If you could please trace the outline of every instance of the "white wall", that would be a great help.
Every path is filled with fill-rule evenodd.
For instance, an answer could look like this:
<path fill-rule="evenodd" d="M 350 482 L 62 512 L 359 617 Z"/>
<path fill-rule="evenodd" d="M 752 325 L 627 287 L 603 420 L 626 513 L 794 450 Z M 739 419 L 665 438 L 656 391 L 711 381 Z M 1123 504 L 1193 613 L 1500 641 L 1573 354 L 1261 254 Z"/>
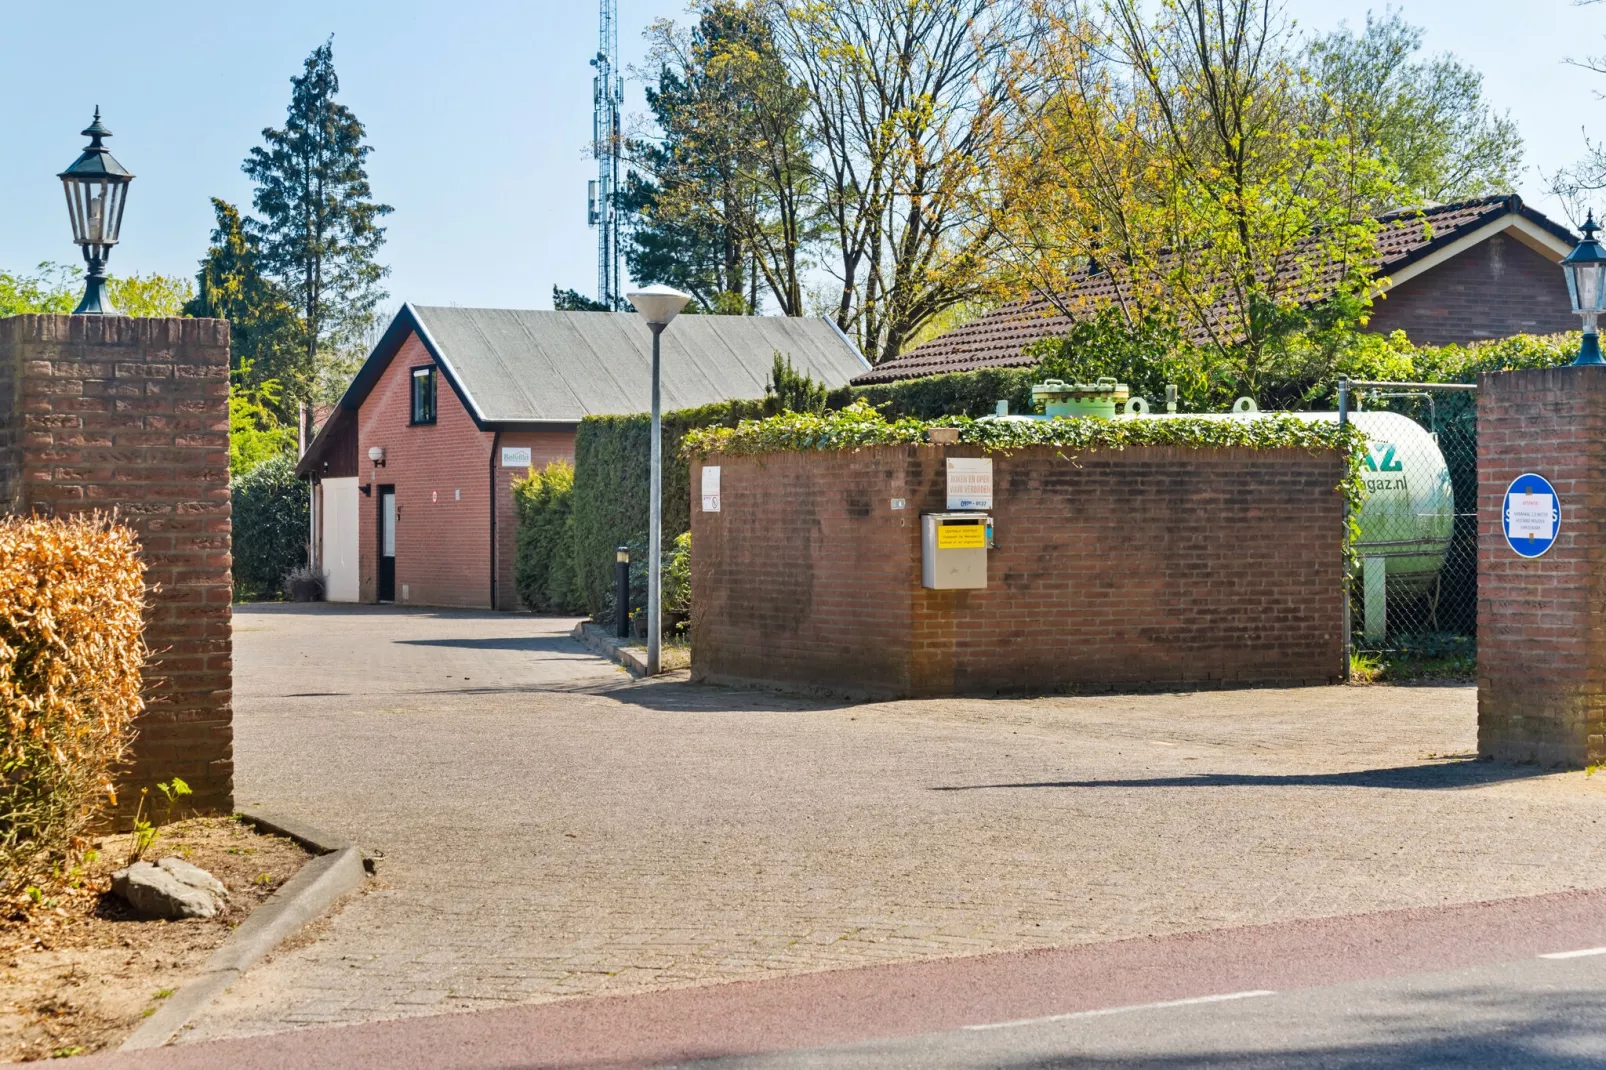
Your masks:
<path fill-rule="evenodd" d="M 322 567 L 327 575 L 326 599 L 332 602 L 357 602 L 359 597 L 358 532 L 358 479 L 354 477 L 322 479 Z"/>

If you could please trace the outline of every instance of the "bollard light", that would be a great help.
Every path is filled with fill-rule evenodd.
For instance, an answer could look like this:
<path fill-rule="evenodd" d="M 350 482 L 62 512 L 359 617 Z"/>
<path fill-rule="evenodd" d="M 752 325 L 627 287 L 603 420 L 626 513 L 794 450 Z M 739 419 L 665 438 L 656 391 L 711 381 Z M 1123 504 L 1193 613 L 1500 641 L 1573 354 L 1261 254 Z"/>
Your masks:
<path fill-rule="evenodd" d="M 1606 255 L 1594 235 L 1600 228 L 1593 222 L 1592 209 L 1582 229 L 1583 238 L 1562 262 L 1573 309 L 1583 320 L 1583 337 L 1579 353 L 1573 365 L 1606 365 L 1598 341 L 1598 318 L 1606 309 Z"/>
<path fill-rule="evenodd" d="M 75 243 L 79 244 L 88 268 L 84 295 L 74 313 L 81 315 L 118 315 L 106 291 L 105 265 L 112 247 L 117 243 L 129 184 L 134 176 L 113 158 L 101 141 L 112 134 L 102 123 L 97 105 L 92 124 L 81 133 L 92 140 L 74 163 L 58 176 L 63 182 Z"/>

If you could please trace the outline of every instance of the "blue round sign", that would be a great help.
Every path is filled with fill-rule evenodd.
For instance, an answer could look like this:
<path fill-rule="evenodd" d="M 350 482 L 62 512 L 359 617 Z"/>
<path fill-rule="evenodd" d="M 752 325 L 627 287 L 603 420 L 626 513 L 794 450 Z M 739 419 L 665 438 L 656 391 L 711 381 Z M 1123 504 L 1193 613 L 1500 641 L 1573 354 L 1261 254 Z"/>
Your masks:
<path fill-rule="evenodd" d="M 1552 547 L 1559 531 L 1560 503 L 1554 488 L 1544 477 L 1526 472 L 1512 481 L 1504 497 L 1502 511 L 1503 530 L 1507 543 L 1515 553 L 1525 558 L 1538 558 Z"/>

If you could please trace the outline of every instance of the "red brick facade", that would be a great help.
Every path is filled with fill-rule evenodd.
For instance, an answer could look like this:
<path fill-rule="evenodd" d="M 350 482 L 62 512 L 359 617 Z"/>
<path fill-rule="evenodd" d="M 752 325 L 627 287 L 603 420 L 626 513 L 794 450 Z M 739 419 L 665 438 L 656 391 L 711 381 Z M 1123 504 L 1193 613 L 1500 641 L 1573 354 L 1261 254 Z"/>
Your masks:
<path fill-rule="evenodd" d="M 405 341 L 359 409 L 355 450 L 360 483 L 375 490 L 359 499 L 359 598 L 366 603 L 378 600 L 379 487 L 392 484 L 396 491 L 396 604 L 491 608 L 493 564 L 495 568 L 495 609 L 517 609 L 518 601 L 512 580 L 516 525 L 510 485 L 528 469 L 501 466 L 502 447 L 530 447 L 532 464 L 538 468 L 555 459 L 573 460 L 573 432 L 493 432 L 480 430 L 444 376 L 437 373 L 437 414 L 435 424 L 411 425 L 411 382 L 413 369 L 434 363 L 416 334 Z M 385 466 L 374 467 L 367 454 L 376 445 L 385 450 Z M 496 499 L 494 548 L 491 502 Z"/>
<path fill-rule="evenodd" d="M 1375 302 L 1368 330 L 1384 333 L 1402 329 L 1415 345 L 1435 345 L 1501 338 L 1523 333 L 1548 334 L 1579 329 L 1579 318 L 1573 314 L 1560 266 L 1508 234 L 1497 234 L 1436 266 L 1397 285 Z"/>
<path fill-rule="evenodd" d="M 179 775 L 195 792 L 187 802 L 200 812 L 232 812 L 231 543 L 228 456 L 228 324 L 222 320 L 30 315 L 0 320 L 0 508 L 57 515 L 94 509 L 112 510 L 138 533 L 150 588 L 146 640 L 153 656 L 146 669 L 147 710 L 138 721 L 127 785 L 137 788 Z"/>
<path fill-rule="evenodd" d="M 751 682 L 883 697 L 1115 687 L 1328 683 L 1343 678 L 1341 462 L 1337 455 L 1297 451 L 1135 449 L 1067 455 L 1062 449 L 1034 448 L 994 455 L 996 541 L 986 590 L 927 590 L 921 587 L 920 515 L 945 506 L 945 456 L 980 456 L 974 447 L 899 446 L 838 453 L 781 453 L 758 457 L 721 457 L 721 512 L 704 513 L 693 498 L 693 679 L 719 682 Z"/>
<path fill-rule="evenodd" d="M 1479 541 L 1478 594 L 1479 751 L 1494 758 L 1576 767 L 1606 760 L 1606 367 L 1563 367 L 1486 375 L 1481 379 L 1478 399 Z M 1531 472 L 1548 478 L 1560 498 L 1560 525 L 1554 546 L 1539 558 L 1525 559 L 1510 549 L 1503 534 L 1504 493 L 1517 476 Z"/>

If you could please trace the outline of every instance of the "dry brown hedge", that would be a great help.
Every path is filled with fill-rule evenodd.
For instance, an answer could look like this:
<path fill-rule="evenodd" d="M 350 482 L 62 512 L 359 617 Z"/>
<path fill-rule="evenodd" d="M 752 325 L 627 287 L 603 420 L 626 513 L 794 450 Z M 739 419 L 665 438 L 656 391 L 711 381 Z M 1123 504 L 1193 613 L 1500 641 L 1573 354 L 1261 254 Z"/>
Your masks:
<path fill-rule="evenodd" d="M 69 855 L 101 806 L 114 801 L 113 776 L 132 738 L 131 723 L 141 710 L 141 673 L 147 652 L 142 639 L 145 596 L 144 569 L 134 532 L 104 516 L 82 516 L 64 520 L 26 517 L 0 520 L 0 894 L 9 898 L 29 884 L 42 885 Z"/>

